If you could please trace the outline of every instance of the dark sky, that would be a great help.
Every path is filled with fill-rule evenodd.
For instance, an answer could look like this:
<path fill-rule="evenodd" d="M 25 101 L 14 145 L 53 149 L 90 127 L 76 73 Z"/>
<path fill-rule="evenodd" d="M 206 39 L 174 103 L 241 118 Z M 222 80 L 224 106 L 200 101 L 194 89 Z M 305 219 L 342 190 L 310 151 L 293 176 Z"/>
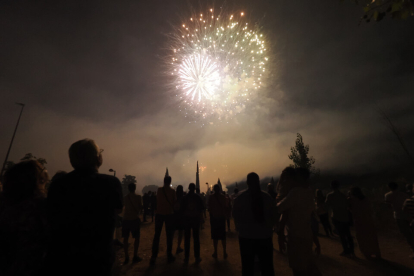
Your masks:
<path fill-rule="evenodd" d="M 50 174 L 60 169 L 70 171 L 67 150 L 74 141 L 88 137 L 94 139 L 104 151 L 104 164 L 100 171 L 105 173 L 112 167 L 119 175 L 128 174 L 136 175 L 140 185 L 160 184 L 167 165 L 176 185 L 195 181 L 196 159 L 202 167 L 201 182 L 214 183 L 219 176 L 224 184 L 242 179 L 251 171 L 257 171 L 261 177 L 279 175 L 282 168 L 289 164 L 287 156 L 298 132 L 302 134 L 322 172 L 374 173 L 406 166 L 408 162 L 396 140 L 378 114 L 378 107 L 386 110 L 413 152 L 414 118 L 414 53 L 413 18 L 405 21 L 386 19 L 379 23 L 358 24 L 362 9 L 350 3 L 337 1 L 255 1 L 227 1 L 227 10 L 242 10 L 254 21 L 260 21 L 272 53 L 271 76 L 252 106 L 229 123 L 203 127 L 189 123 L 180 112 L 165 75 L 165 59 L 169 54 L 168 34 L 186 18 L 191 17 L 191 10 L 200 11 L 200 1 L 2 1 L 0 5 L 0 83 L 2 116 L 0 120 L 0 157 L 4 158 L 20 109 L 13 102 L 27 103 L 10 157 L 16 161 L 28 152 L 47 159 Z M 214 8 L 220 8 L 220 1 L 215 1 Z"/>

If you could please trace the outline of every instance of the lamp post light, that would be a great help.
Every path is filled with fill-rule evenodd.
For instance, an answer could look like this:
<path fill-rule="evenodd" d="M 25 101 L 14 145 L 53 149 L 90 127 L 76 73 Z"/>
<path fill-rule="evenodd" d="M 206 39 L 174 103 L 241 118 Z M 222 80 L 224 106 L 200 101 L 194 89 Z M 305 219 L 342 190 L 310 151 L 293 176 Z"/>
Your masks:
<path fill-rule="evenodd" d="M 4 170 L 5 170 L 6 162 L 7 164 L 9 154 L 14 140 L 17 129 L 19 125 L 20 120 L 25 104 L 21 103 L 16 103 L 16 104 L 21 106 L 21 108 L 20 115 L 19 115 L 17 123 L 13 134 L 11 142 L 9 146 L 9 148 L 7 152 L 6 157 L 1 170 L 0 174 L 0 178 L 2 179 Z"/>
<path fill-rule="evenodd" d="M 114 174 L 114 178 L 116 175 L 116 171 L 111 168 L 110 170 L 109 168 L 109 172 L 113 172 Z"/>

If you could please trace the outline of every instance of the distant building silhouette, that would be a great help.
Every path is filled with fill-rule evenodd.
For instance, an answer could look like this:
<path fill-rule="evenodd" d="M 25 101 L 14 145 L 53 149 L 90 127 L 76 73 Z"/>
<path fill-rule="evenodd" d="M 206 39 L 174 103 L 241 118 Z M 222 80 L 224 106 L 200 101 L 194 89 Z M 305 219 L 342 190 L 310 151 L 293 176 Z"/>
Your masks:
<path fill-rule="evenodd" d="M 218 178 L 218 182 L 217 183 L 219 186 L 221 191 L 223 191 L 222 185 L 220 179 L 221 178 Z"/>
<path fill-rule="evenodd" d="M 196 189 L 197 193 L 200 193 L 200 189 L 199 174 L 199 167 L 198 162 L 197 160 L 197 164 L 196 179 Z"/>
<path fill-rule="evenodd" d="M 165 177 L 169 176 L 168 166 L 166 169 Z"/>

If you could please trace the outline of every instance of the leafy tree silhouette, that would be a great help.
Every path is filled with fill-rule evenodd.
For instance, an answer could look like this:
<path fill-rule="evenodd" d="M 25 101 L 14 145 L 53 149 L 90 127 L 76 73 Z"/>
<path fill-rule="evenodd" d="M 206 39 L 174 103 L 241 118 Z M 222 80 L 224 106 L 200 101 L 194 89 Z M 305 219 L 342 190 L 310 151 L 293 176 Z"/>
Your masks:
<path fill-rule="evenodd" d="M 309 145 L 305 145 L 301 134 L 297 133 L 297 138 L 295 142 L 295 146 L 291 148 L 291 154 L 287 156 L 291 159 L 293 163 L 291 166 L 295 168 L 305 168 L 314 173 L 317 171 L 314 167 L 315 160 L 312 156 L 310 157 L 308 156 L 309 150 Z"/>

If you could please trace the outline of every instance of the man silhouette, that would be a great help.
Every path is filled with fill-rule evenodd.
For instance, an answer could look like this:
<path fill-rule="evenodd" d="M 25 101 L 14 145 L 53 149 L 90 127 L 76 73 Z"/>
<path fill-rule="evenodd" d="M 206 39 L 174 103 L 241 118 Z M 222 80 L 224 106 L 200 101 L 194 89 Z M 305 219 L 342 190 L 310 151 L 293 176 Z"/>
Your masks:
<path fill-rule="evenodd" d="M 184 262 L 188 264 L 190 251 L 190 247 L 191 231 L 193 235 L 194 245 L 194 252 L 195 258 L 197 263 L 201 262 L 200 253 L 200 240 L 199 236 L 200 228 L 200 224 L 204 207 L 201 197 L 197 194 L 195 192 L 196 187 L 194 183 L 190 183 L 189 186 L 189 193 L 185 196 L 183 198 L 181 206 L 181 210 L 183 214 L 184 219 L 185 243 L 185 257 Z"/>
<path fill-rule="evenodd" d="M 332 222 L 339 234 L 343 249 L 343 252 L 339 255 L 344 256 L 348 256 L 346 255 L 354 256 L 354 246 L 353 239 L 350 232 L 350 219 L 348 207 L 349 204 L 347 198 L 344 194 L 339 191 L 339 181 L 332 181 L 331 188 L 334 190 L 326 196 L 326 206 L 332 210 Z"/>
<path fill-rule="evenodd" d="M 157 206 L 155 220 L 155 232 L 153 241 L 152 252 L 152 256 L 150 262 L 151 265 L 154 265 L 158 255 L 159 247 L 159 242 L 162 228 L 165 221 L 166 234 L 167 238 L 167 250 L 168 262 L 172 262 L 175 261 L 175 257 L 172 254 L 172 248 L 174 229 L 174 219 L 173 215 L 174 211 L 174 207 L 176 200 L 176 194 L 174 190 L 170 187 L 171 183 L 171 177 L 167 175 L 164 179 L 164 186 L 159 188 L 157 192 Z"/>
<path fill-rule="evenodd" d="M 103 163 L 102 152 L 92 139 L 83 139 L 72 144 L 69 150 L 70 162 L 74 170 L 51 183 L 48 193 L 47 204 L 48 214 L 51 230 L 50 248 L 48 258 L 47 270 L 50 275 L 72 275 L 81 273 L 87 275 L 110 275 L 114 259 L 113 244 L 113 235 L 115 226 L 116 214 L 122 212 L 123 202 L 121 184 L 116 177 L 98 173 L 98 169 Z"/>

